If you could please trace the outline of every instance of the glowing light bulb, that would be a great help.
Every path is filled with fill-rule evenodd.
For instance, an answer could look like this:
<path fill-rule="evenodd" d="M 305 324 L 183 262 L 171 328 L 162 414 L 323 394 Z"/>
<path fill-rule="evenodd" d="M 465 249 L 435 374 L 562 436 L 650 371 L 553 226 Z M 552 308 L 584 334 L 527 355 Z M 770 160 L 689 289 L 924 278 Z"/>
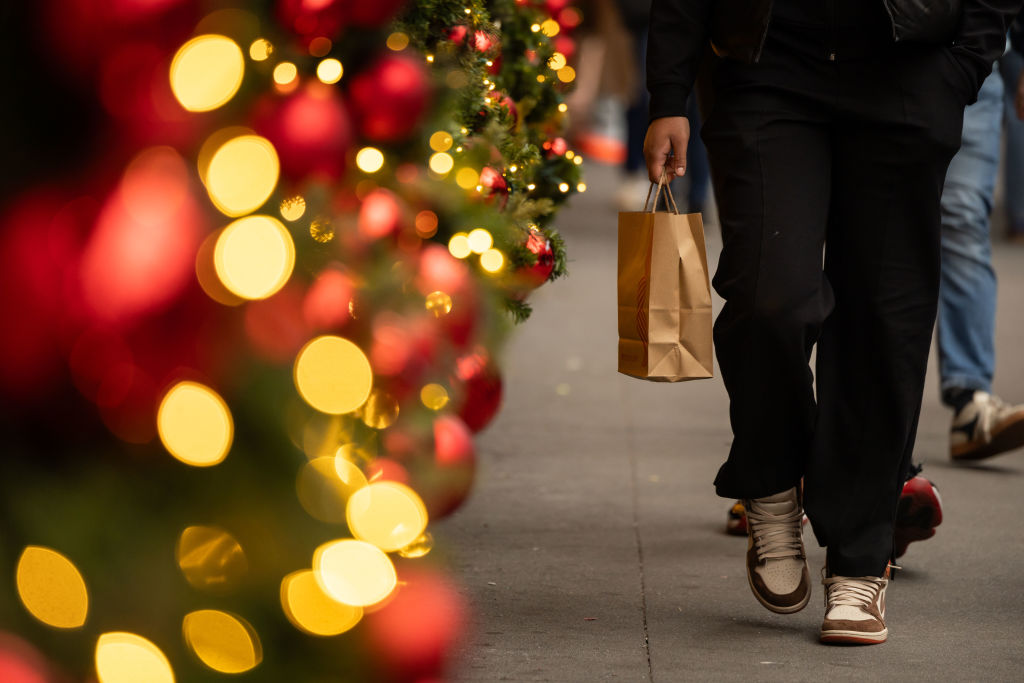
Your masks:
<path fill-rule="evenodd" d="M 56 628 L 69 629 L 81 627 L 86 621 L 89 604 L 87 588 L 80 572 L 69 559 L 57 551 L 41 546 L 26 546 L 17 563 L 15 579 L 18 596 L 29 613 L 41 622 Z"/>
<path fill-rule="evenodd" d="M 293 373 L 295 383 L 300 395 L 314 408 L 327 414 L 345 414 L 358 409 L 366 400 L 372 387 L 373 375 L 369 361 L 361 349 L 349 340 L 335 336 L 325 335 L 314 339 L 305 345 L 297 356 Z"/>
<path fill-rule="evenodd" d="M 371 147 L 364 147 L 356 154 L 356 163 L 358 168 L 365 173 L 374 173 L 378 171 L 383 167 L 385 159 L 383 153 L 378 149 Z"/>
<path fill-rule="evenodd" d="M 216 109 L 231 99 L 240 87 L 244 72 L 244 57 L 240 47 L 233 41 L 225 36 L 208 34 L 195 37 L 184 44 L 176 53 L 170 66 L 170 81 L 172 91 L 179 102 L 186 110 L 199 112 Z"/>
<path fill-rule="evenodd" d="M 344 69 L 342 64 L 339 60 L 332 58 L 321 60 L 317 67 L 317 76 L 320 81 L 326 84 L 333 84 L 338 82 L 342 77 Z"/>
<path fill-rule="evenodd" d="M 193 466 L 204 467 L 216 465 L 225 459 L 231 446 L 233 438 L 233 423 L 230 411 L 222 398 L 210 388 L 196 382 L 186 381 L 174 385 L 162 398 L 157 415 L 157 429 L 161 441 L 170 454 L 180 461 Z"/>
<path fill-rule="evenodd" d="M 453 235 L 449 241 L 449 252 L 454 256 L 461 259 L 469 256 L 472 252 L 467 235 L 461 232 Z"/>
<path fill-rule="evenodd" d="M 501 270 L 504 264 L 504 256 L 499 250 L 492 248 L 484 252 L 480 257 L 480 263 L 482 268 L 489 273 L 496 273 Z"/>
<path fill-rule="evenodd" d="M 290 233 L 276 218 L 264 215 L 250 215 L 232 222 L 221 233 L 214 248 L 214 264 L 217 275 L 226 288 L 239 297 L 252 300 L 267 298 L 280 290 L 291 276 L 295 260 L 295 248 Z"/>

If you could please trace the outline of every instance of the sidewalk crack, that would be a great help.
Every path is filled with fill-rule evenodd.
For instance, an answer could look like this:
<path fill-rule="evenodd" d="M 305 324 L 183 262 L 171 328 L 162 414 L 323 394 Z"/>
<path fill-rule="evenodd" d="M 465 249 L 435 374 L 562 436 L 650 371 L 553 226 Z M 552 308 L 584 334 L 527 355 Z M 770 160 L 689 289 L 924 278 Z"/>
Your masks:
<path fill-rule="evenodd" d="M 639 519 L 638 464 L 634 444 L 633 421 L 625 395 L 623 395 L 623 410 L 626 420 L 625 432 L 626 436 L 626 444 L 629 456 L 631 501 L 632 505 L 632 523 L 637 554 L 640 589 L 641 607 L 644 647 L 647 664 L 647 678 L 649 682 L 653 683 L 653 670 L 651 658 L 648 622 L 643 546 L 640 530 Z"/>

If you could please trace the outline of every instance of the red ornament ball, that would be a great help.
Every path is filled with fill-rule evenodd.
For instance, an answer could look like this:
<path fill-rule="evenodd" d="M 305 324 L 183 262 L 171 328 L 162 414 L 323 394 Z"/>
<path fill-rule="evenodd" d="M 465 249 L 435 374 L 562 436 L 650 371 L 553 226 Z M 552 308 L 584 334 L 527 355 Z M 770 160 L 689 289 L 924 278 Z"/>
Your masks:
<path fill-rule="evenodd" d="M 491 167 L 485 167 L 481 170 L 480 177 L 480 185 L 488 190 L 490 195 L 501 194 L 508 194 L 509 190 L 507 181 L 500 172 Z"/>
<path fill-rule="evenodd" d="M 402 6 L 406 4 L 406 0 L 347 0 L 351 22 L 356 25 L 374 27 L 380 26 L 392 19 Z M 311 0 L 314 2 L 322 2 L 322 0 Z M 307 3 L 312 1 L 306 0 Z"/>
<path fill-rule="evenodd" d="M 532 289 L 540 286 L 547 281 L 554 268 L 555 262 L 554 252 L 551 243 L 542 232 L 535 230 L 530 233 L 525 244 L 526 248 L 537 255 L 537 262 L 531 266 L 524 266 L 517 269 L 516 273 L 518 281 L 525 286 Z"/>
<path fill-rule="evenodd" d="M 349 0 L 279 0 L 277 7 L 277 16 L 280 24 L 300 38 L 305 45 L 314 38 L 323 37 L 334 39 L 339 35 L 347 23 Z"/>
<path fill-rule="evenodd" d="M 449 515 L 461 506 L 470 494 L 475 475 L 476 459 L 472 434 L 462 419 L 454 415 L 441 415 L 434 420 L 433 428 L 434 442 L 434 456 L 431 461 L 420 463 L 413 476 L 413 486 L 421 495 L 431 517 L 436 519 Z"/>
<path fill-rule="evenodd" d="M 398 681 L 440 681 L 454 647 L 464 635 L 467 619 L 467 607 L 464 599 L 448 579 L 439 573 L 418 568 L 414 571 L 402 571 L 400 587 L 383 607 L 366 616 L 365 631 L 373 662 L 382 669 L 382 679 Z"/>
<path fill-rule="evenodd" d="M 351 82 L 349 92 L 359 131 L 366 138 L 380 142 L 394 142 L 406 139 L 414 132 L 423 114 L 429 105 L 430 89 L 428 75 L 421 61 L 407 56 L 395 54 L 382 57 L 367 69 L 359 73 Z"/>
<path fill-rule="evenodd" d="M 313 176 L 326 180 L 336 180 L 344 174 L 347 155 L 352 142 L 352 127 L 347 109 L 336 88 L 313 82 L 285 98 L 265 100 L 257 109 L 255 129 L 273 144 L 279 156 L 282 174 L 293 181 Z"/>
<path fill-rule="evenodd" d="M 500 107 L 507 110 L 512 121 L 513 128 L 518 124 L 518 110 L 515 102 L 508 94 L 497 91 L 492 91 L 487 94 L 487 98 L 490 100 L 493 107 Z"/>
<path fill-rule="evenodd" d="M 497 368 L 484 349 L 478 349 L 472 353 L 461 356 L 456 361 L 455 380 L 452 385 L 461 385 L 463 390 L 458 409 L 458 414 L 473 433 L 479 432 L 489 424 L 500 408 L 503 390 L 502 378 Z"/>

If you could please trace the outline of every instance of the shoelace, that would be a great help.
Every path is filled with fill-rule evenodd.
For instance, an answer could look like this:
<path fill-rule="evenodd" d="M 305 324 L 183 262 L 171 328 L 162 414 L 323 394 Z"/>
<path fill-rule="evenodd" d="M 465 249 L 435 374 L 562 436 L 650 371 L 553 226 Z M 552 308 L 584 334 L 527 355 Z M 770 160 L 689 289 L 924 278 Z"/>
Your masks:
<path fill-rule="evenodd" d="M 826 589 L 825 594 L 826 611 L 842 605 L 865 608 L 871 605 L 875 599 L 878 591 L 886 582 L 886 578 L 874 577 L 849 577 L 835 576 L 828 578 L 823 578 L 822 582 Z"/>
<path fill-rule="evenodd" d="M 798 557 L 802 556 L 802 523 L 803 512 L 798 506 L 791 512 L 781 515 L 772 514 L 760 509 L 756 500 L 752 500 L 747 511 L 747 518 L 755 544 L 758 560 Z"/>

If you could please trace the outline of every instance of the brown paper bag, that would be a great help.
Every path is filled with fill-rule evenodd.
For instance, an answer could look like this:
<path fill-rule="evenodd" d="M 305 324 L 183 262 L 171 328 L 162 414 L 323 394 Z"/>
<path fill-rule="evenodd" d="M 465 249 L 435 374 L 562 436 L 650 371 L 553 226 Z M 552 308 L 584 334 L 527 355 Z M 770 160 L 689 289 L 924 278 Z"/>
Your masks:
<path fill-rule="evenodd" d="M 618 371 L 645 380 L 672 382 L 713 377 L 712 320 L 710 285 L 702 221 L 699 213 L 679 214 L 663 175 L 649 212 L 650 191 L 642 212 L 624 212 L 619 214 L 618 233 Z M 658 212 L 655 207 L 664 191 L 672 211 Z"/>

